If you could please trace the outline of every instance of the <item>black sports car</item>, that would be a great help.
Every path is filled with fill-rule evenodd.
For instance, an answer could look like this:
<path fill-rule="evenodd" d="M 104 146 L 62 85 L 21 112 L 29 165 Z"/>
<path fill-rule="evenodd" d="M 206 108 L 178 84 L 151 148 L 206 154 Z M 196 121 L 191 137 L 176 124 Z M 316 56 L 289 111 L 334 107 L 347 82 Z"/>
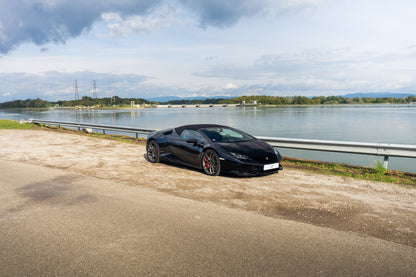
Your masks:
<path fill-rule="evenodd" d="M 162 159 L 192 167 L 202 169 L 208 175 L 216 176 L 223 172 L 227 172 L 242 176 L 254 176 L 260 173 L 272 173 L 283 169 L 280 163 L 281 159 L 281 155 L 277 150 L 267 143 L 237 129 L 221 125 L 207 124 L 189 125 L 153 132 L 148 135 L 146 148 L 148 160 L 153 163 L 157 163 Z"/>

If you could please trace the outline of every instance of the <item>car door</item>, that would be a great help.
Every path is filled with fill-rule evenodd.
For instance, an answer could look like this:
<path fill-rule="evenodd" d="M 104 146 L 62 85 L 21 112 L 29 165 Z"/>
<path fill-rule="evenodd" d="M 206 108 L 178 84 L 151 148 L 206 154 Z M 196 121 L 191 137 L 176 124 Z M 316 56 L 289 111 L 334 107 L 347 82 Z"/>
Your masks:
<path fill-rule="evenodd" d="M 194 130 L 186 129 L 182 131 L 179 137 L 172 145 L 174 154 L 176 158 L 192 166 L 196 167 L 200 167 L 200 162 L 199 157 L 201 152 L 203 148 L 204 139 L 202 135 L 198 132 Z"/>

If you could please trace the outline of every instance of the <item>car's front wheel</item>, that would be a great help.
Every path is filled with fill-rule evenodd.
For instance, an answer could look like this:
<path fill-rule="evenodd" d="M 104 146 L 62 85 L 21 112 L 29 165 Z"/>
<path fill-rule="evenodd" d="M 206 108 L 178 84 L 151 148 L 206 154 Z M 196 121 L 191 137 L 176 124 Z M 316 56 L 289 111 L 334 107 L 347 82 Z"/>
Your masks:
<path fill-rule="evenodd" d="M 158 143 L 154 140 L 152 140 L 148 142 L 146 147 L 147 157 L 150 162 L 154 163 L 158 163 L 160 160 L 160 154 L 159 147 Z"/>
<path fill-rule="evenodd" d="M 221 167 L 220 160 L 218 154 L 213 150 L 208 150 L 203 154 L 202 161 L 202 167 L 204 171 L 207 175 L 216 176 L 220 175 Z"/>

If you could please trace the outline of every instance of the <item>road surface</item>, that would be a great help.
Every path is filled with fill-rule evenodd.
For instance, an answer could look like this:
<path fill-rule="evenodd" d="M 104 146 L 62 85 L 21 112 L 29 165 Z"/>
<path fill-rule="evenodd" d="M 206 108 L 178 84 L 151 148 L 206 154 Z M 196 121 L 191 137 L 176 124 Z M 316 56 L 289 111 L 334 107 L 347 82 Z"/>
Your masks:
<path fill-rule="evenodd" d="M 266 217 L 252 212 L 229 208 L 213 203 L 208 203 L 181 198 L 140 186 L 135 186 L 127 183 L 97 178 L 59 169 L 0 159 L 0 276 L 250 276 L 416 276 L 416 248 L 374 238 L 293 221 Z"/>

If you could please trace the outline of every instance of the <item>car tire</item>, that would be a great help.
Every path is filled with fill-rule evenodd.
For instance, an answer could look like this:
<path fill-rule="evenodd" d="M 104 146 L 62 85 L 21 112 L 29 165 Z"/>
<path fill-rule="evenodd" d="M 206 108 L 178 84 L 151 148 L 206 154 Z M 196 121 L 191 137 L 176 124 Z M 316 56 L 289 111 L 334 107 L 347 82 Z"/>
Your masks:
<path fill-rule="evenodd" d="M 201 162 L 204 173 L 211 176 L 218 176 L 220 173 L 221 169 L 221 165 L 220 161 L 219 156 L 214 150 L 208 149 L 210 150 L 205 151 L 202 157 L 202 161 Z"/>
<path fill-rule="evenodd" d="M 160 160 L 160 149 L 158 143 L 154 140 L 152 140 L 147 143 L 146 148 L 147 158 L 150 162 L 154 163 L 158 163 Z"/>

